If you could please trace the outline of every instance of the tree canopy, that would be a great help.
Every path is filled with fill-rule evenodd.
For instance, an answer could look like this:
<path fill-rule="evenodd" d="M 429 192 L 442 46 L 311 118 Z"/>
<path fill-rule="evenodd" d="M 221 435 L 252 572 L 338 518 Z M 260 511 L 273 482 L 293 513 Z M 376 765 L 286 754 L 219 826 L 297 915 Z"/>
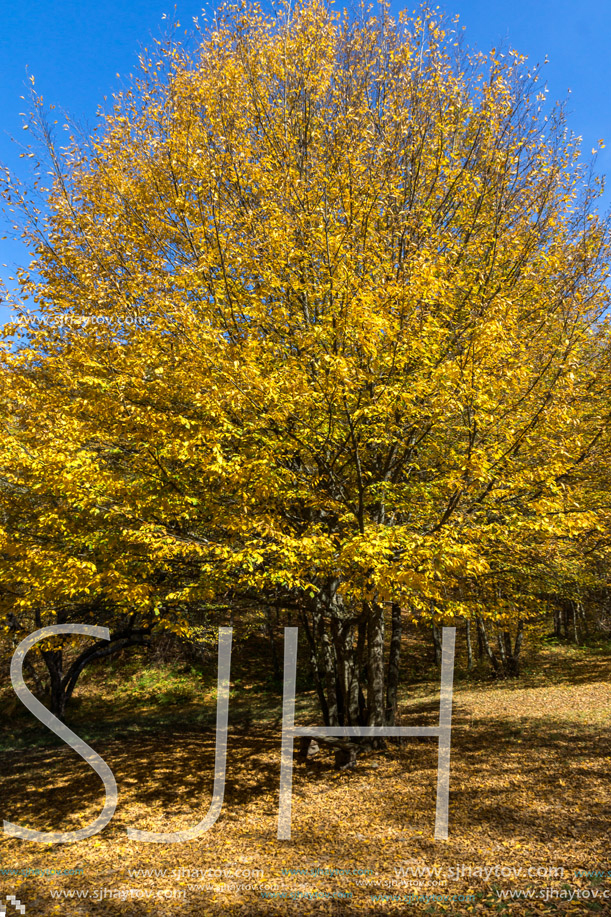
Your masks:
<path fill-rule="evenodd" d="M 493 617 L 508 627 L 539 611 L 550 593 L 582 577 L 584 552 L 607 539 L 606 485 L 598 461 L 609 418 L 606 379 L 609 229 L 595 208 L 601 184 L 585 164 L 560 108 L 547 105 L 538 74 L 516 53 L 470 54 L 457 39 L 457 25 L 428 12 L 392 19 L 385 5 L 352 17 L 316 0 L 268 14 L 255 4 L 221 9 L 190 51 L 171 41 L 141 61 L 141 72 L 89 137 L 58 148 L 43 120 L 38 122 L 54 175 L 42 209 L 12 180 L 4 188 L 8 203 L 24 217 L 34 262 L 19 278 L 37 310 L 17 346 L 3 353 L 3 554 L 6 613 L 44 611 L 50 622 L 68 602 L 188 630 L 194 610 L 220 598 L 255 609 L 273 605 L 295 609 L 308 634 L 326 721 L 384 723 L 393 661 L 384 662 L 385 609 L 391 606 L 415 617 Z"/>

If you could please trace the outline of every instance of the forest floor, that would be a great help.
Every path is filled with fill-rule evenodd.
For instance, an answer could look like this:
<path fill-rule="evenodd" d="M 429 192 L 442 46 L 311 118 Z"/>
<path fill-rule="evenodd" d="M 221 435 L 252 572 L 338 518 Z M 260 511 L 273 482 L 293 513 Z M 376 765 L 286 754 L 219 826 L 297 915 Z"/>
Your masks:
<path fill-rule="evenodd" d="M 411 914 L 611 914 L 611 652 L 608 644 L 596 647 L 540 646 L 519 680 L 492 682 L 481 674 L 467 677 L 460 665 L 454 689 L 448 841 L 434 841 L 437 752 L 436 738 L 412 738 L 360 757 L 354 770 L 335 771 L 332 754 L 323 750 L 307 764 L 294 762 L 291 841 L 277 841 L 280 747 L 281 692 L 254 679 L 253 650 L 235 654 L 225 795 L 219 821 L 196 840 L 178 844 L 130 842 L 126 828 L 173 832 L 194 825 L 207 813 L 214 774 L 215 672 L 209 679 L 177 662 L 145 666 L 137 658 L 85 676 L 68 721 L 75 732 L 91 743 L 112 769 L 119 788 L 118 808 L 110 824 L 94 837 L 72 844 L 42 844 L 0 837 L 0 911 L 7 895 L 15 895 L 26 908 L 26 917 L 134 917 L 180 915 L 198 917 L 290 915 Z M 0 732 L 0 784 L 3 819 L 43 831 L 70 831 L 94 821 L 104 804 L 100 779 L 75 753 L 14 707 L 3 693 L 4 722 Z M 439 704 L 438 681 L 430 671 L 412 672 L 404 684 L 401 725 L 436 725 Z M 320 724 L 312 693 L 300 693 L 297 722 Z"/>

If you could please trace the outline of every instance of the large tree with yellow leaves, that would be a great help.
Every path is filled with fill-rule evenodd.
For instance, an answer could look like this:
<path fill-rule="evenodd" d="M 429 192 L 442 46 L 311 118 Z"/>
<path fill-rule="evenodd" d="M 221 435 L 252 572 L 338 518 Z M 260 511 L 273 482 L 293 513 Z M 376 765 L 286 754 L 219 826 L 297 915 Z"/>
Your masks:
<path fill-rule="evenodd" d="M 121 606 L 131 587 L 137 610 L 186 627 L 185 609 L 220 596 L 295 609 L 308 637 L 325 723 L 384 725 L 394 717 L 402 609 L 417 617 L 495 617 L 507 631 L 539 608 L 547 577 L 562 569 L 565 545 L 593 522 L 566 481 L 593 433 L 580 408 L 592 369 L 592 340 L 607 306 L 608 229 L 593 210 L 598 190 L 558 109 L 548 109 L 539 81 L 517 54 L 469 55 L 461 51 L 454 26 L 429 14 L 392 20 L 386 7 L 353 19 L 315 0 L 267 16 L 256 4 L 222 9 L 189 53 L 174 42 L 162 46 L 88 141 L 57 150 L 48 137 L 54 178 L 41 214 L 14 184 L 6 191 L 14 207 L 29 215 L 27 233 L 35 259 L 21 277 L 24 293 L 34 297 L 40 317 L 5 360 L 24 390 L 7 438 L 24 438 L 24 417 L 46 429 L 36 474 L 59 494 L 77 494 L 83 511 L 72 519 L 83 547 L 79 556 L 107 599 Z M 45 588 L 31 576 L 27 596 L 53 613 L 53 588 L 64 588 L 71 541 L 64 542 Z M 392 607 L 393 638 L 385 660 L 385 623 Z M 8 530 L 7 566 L 20 555 Z M 43 550 L 30 542 L 28 564 Z"/>

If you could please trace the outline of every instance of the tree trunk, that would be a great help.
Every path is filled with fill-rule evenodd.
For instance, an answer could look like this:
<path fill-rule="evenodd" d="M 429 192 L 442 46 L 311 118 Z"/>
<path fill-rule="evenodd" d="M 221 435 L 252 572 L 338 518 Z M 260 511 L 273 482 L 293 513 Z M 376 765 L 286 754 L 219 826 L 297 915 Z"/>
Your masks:
<path fill-rule="evenodd" d="M 391 638 L 389 656 L 387 683 L 386 725 L 393 726 L 397 724 L 397 697 L 400 669 L 400 660 L 402 629 L 401 607 L 394 602 L 391 613 Z"/>
<path fill-rule="evenodd" d="M 497 644 L 499 649 L 499 653 L 501 660 L 501 664 L 503 672 L 503 675 L 507 675 L 507 659 L 506 652 L 505 635 L 497 630 Z"/>
<path fill-rule="evenodd" d="M 385 725 L 384 680 L 384 606 L 377 603 L 371 603 L 368 607 L 369 614 L 368 619 L 368 664 L 367 668 L 368 680 L 368 725 L 381 726 Z"/>
<path fill-rule="evenodd" d="M 519 675 L 519 657 L 523 640 L 523 622 L 518 620 L 517 632 L 513 649 L 511 642 L 511 634 L 507 631 L 504 632 L 505 646 L 505 672 L 510 677 L 517 678 Z"/>
<path fill-rule="evenodd" d="M 322 652 L 323 667 L 328 708 L 329 726 L 335 726 L 339 725 L 337 694 L 337 680 L 336 663 L 334 651 L 328 631 L 324 624 L 324 620 L 321 615 L 319 622 Z"/>
<path fill-rule="evenodd" d="M 96 643 L 83 651 L 72 663 L 64 675 L 63 670 L 63 649 L 42 651 L 42 655 L 50 677 L 50 710 L 60 721 L 64 721 L 66 708 L 71 698 L 79 678 L 83 670 L 94 661 L 108 657 L 130 646 L 146 644 L 149 636 L 149 629 L 142 629 L 122 632 L 112 635 L 109 642 L 104 641 Z"/>
<path fill-rule="evenodd" d="M 441 666 L 441 657 L 442 653 L 440 628 L 439 628 L 434 620 L 432 620 L 432 631 L 434 651 L 434 658 L 436 666 Z"/>
<path fill-rule="evenodd" d="M 575 644 L 579 644 L 578 624 L 577 613 L 577 602 L 573 599 L 571 603 L 572 612 L 573 628 L 573 632 L 574 640 Z"/>
<path fill-rule="evenodd" d="M 40 677 L 30 659 L 26 656 L 24 659 L 23 668 L 33 681 L 38 699 L 42 699 L 47 695 L 49 690 Z"/>
<path fill-rule="evenodd" d="M 326 726 L 367 725 L 382 726 L 386 724 L 387 705 L 396 713 L 401 629 L 400 608 L 395 609 L 389 663 L 391 673 L 388 691 L 385 674 L 385 627 L 384 606 L 378 603 L 363 603 L 362 610 L 358 618 L 352 615 L 337 592 L 341 580 L 330 577 L 321 587 L 315 599 L 302 613 L 311 655 L 317 690 Z M 360 740 L 328 741 L 342 751 L 338 755 L 338 767 L 353 763 Z M 374 739 L 374 745 L 384 744 L 378 739 Z"/>
<path fill-rule="evenodd" d="M 482 617 L 479 614 L 476 618 L 478 633 L 481 640 L 486 655 L 492 665 L 495 675 L 500 674 L 500 664 L 489 643 L 484 621 Z"/>
<path fill-rule="evenodd" d="M 468 663 L 468 671 L 472 670 L 474 665 L 472 644 L 471 633 L 471 621 L 468 617 L 466 620 L 466 640 Z"/>
<path fill-rule="evenodd" d="M 518 662 L 522 646 L 523 640 L 523 623 L 521 619 L 519 619 L 515 643 L 514 647 L 513 656 L 515 660 L 516 672 L 516 676 L 519 674 L 518 669 Z"/>
<path fill-rule="evenodd" d="M 587 618 L 585 612 L 585 608 L 583 603 L 579 598 L 577 601 L 577 606 L 580 620 L 582 624 L 583 628 L 583 633 L 586 638 L 588 637 L 588 627 Z"/>
<path fill-rule="evenodd" d="M 476 628 L 478 647 L 478 660 L 481 662 L 485 654 L 485 650 L 481 632 L 479 626 L 477 626 L 477 617 L 476 620 Z"/>
<path fill-rule="evenodd" d="M 325 727 L 330 725 L 329 718 L 329 712 L 326 697 L 324 691 L 323 681 L 319 664 L 316 643 L 313 632 L 307 617 L 307 612 L 303 611 L 301 615 L 301 620 L 303 624 L 310 651 L 310 661 L 314 677 L 315 685 Z"/>
<path fill-rule="evenodd" d="M 282 677 L 280 662 L 278 656 L 275 638 L 275 630 L 272 615 L 272 609 L 268 605 L 266 610 L 267 624 L 266 628 L 270 646 L 271 656 L 275 681 L 281 681 Z"/>
<path fill-rule="evenodd" d="M 365 652 L 367 644 L 367 636 L 368 620 L 366 610 L 364 610 L 358 621 L 357 627 L 358 631 L 355 666 L 356 666 L 358 686 L 358 711 L 359 725 L 367 725 L 369 718 L 369 713 L 366 698 L 362 687 L 366 682 L 368 674 L 367 662 L 365 658 Z"/>
<path fill-rule="evenodd" d="M 356 746 L 338 747 L 334 756 L 334 765 L 336 769 L 343 770 L 347 768 L 356 766 L 357 754 Z"/>
<path fill-rule="evenodd" d="M 358 693 L 358 676 L 356 666 L 354 639 L 354 621 L 347 621 L 334 628 L 334 635 L 336 654 L 338 660 L 339 678 L 338 693 L 341 697 L 340 712 L 340 725 L 358 725 L 359 716 Z"/>
<path fill-rule="evenodd" d="M 64 722 L 66 702 L 66 694 L 62 683 L 63 669 L 63 652 L 60 648 L 59 650 L 42 650 L 42 656 L 48 671 L 50 679 L 50 710 L 60 721 Z"/>

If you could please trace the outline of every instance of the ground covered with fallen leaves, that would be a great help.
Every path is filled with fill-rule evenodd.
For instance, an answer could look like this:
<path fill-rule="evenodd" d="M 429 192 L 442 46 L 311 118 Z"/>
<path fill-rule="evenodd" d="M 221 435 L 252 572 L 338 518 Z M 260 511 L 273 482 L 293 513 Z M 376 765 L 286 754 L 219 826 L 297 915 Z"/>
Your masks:
<path fill-rule="evenodd" d="M 459 678 L 454 689 L 449 840 L 434 841 L 437 746 L 435 738 L 415 738 L 361 756 L 355 770 L 334 771 L 332 755 L 323 750 L 307 764 L 295 761 L 291 841 L 277 841 L 281 696 L 257 694 L 257 687 L 243 681 L 230 725 L 225 798 L 217 824 L 196 840 L 179 844 L 133 843 L 126 838 L 126 827 L 173 832 L 197 823 L 209 808 L 214 770 L 214 695 L 210 683 L 201 694 L 206 716 L 197 717 L 197 701 L 178 685 L 166 709 L 153 715 L 137 698 L 143 679 L 124 680 L 123 710 L 109 712 L 112 678 L 85 684 L 71 724 L 112 767 L 119 789 L 119 803 L 113 820 L 99 835 L 75 844 L 43 845 L 5 837 L 0 842 L 0 903 L 11 894 L 26 906 L 26 915 L 81 917 L 189 915 L 204 917 L 272 915 L 428 914 L 611 914 L 611 660 L 608 651 L 549 646 L 540 652 L 536 667 L 515 683 Z M 73 830 L 95 820 L 104 798 L 99 777 L 70 749 L 41 732 L 27 733 L 28 714 L 5 718 L 0 765 L 3 819 L 38 830 Z M 438 709 L 437 682 L 423 679 L 404 688 L 401 725 L 435 725 Z M 319 723 L 315 707 L 306 700 L 299 713 L 300 723 Z M 88 734 L 83 727 L 98 712 Z"/>

